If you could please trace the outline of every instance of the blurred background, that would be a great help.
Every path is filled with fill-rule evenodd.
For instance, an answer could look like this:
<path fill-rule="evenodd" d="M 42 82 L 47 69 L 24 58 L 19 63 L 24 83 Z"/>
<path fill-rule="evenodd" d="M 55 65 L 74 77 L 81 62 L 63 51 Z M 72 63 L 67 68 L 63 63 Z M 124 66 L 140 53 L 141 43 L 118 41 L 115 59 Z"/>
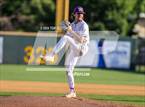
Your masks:
<path fill-rule="evenodd" d="M 40 29 L 43 26 L 47 27 L 52 26 L 58 26 L 62 20 L 68 20 L 73 21 L 73 17 L 72 15 L 74 7 L 78 6 L 82 6 L 86 12 L 85 17 L 85 21 L 88 23 L 90 31 L 115 31 L 120 35 L 119 38 L 120 41 L 128 42 L 131 46 L 126 50 L 130 51 L 125 51 L 126 53 L 128 65 L 125 69 L 140 72 L 145 72 L 145 0 L 0 0 L 0 63 L 9 64 L 27 64 L 29 57 L 28 52 L 32 51 L 32 47 L 36 37 L 37 33 Z M 119 58 L 117 62 L 121 61 L 120 57 L 122 57 L 120 53 L 120 55 L 116 55 L 116 59 Z M 124 69 L 124 66 L 114 67 L 114 66 L 109 68 L 115 68 Z M 97 63 L 96 67 L 101 67 L 105 68 L 106 67 L 98 64 Z M 118 50 L 123 52 L 125 50 Z M 114 60 L 110 58 L 111 62 Z M 126 44 L 125 42 L 121 44 Z M 100 41 L 97 43 L 100 44 Z M 123 45 L 119 46 L 122 47 Z M 120 52 L 115 52 L 118 53 Z"/>
<path fill-rule="evenodd" d="M 58 0 L 58 3 L 56 2 L 57 0 L 18 0 L 14 1 L 6 0 L 1 0 L 0 3 L 0 29 L 4 31 L 28 31 L 26 32 L 38 31 L 40 26 L 48 26 L 55 25 L 56 18 L 60 18 L 57 15 L 56 11 L 57 6 L 63 10 L 62 12 L 64 12 L 65 8 L 65 2 L 68 3 L 68 9 L 69 13 L 66 12 L 65 14 L 70 14 L 67 16 L 70 16 L 69 19 L 71 20 L 71 14 L 73 11 L 74 7 L 79 5 L 83 7 L 84 7 L 85 11 L 86 11 L 86 15 L 85 19 L 89 25 L 91 31 L 92 30 L 113 30 L 123 36 L 128 36 L 126 35 L 132 36 L 135 32 L 134 28 L 137 23 L 140 27 L 140 29 L 144 30 L 143 27 L 144 27 L 145 7 L 145 0 L 109 0 L 111 1 L 103 0 L 78 0 L 74 1 L 64 0 Z"/>

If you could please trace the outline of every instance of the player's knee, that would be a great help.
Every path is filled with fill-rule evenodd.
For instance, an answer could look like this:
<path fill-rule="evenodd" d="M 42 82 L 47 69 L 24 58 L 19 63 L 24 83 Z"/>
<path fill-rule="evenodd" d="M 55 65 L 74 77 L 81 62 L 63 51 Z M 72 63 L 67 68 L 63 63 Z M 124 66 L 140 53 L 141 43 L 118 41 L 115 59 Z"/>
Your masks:
<path fill-rule="evenodd" d="M 66 35 L 65 35 L 62 37 L 66 40 L 70 40 L 71 37 L 70 37 Z"/>
<path fill-rule="evenodd" d="M 66 40 L 68 37 L 69 36 L 65 35 L 62 37 Z"/>

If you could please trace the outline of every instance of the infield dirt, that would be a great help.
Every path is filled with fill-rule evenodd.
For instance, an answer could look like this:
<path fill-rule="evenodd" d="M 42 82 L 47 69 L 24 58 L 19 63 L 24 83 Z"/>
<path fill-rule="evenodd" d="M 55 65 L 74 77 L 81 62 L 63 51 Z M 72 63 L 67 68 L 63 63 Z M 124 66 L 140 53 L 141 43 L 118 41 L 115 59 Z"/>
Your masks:
<path fill-rule="evenodd" d="M 36 92 L 53 93 L 67 93 L 69 89 L 68 90 L 68 85 L 65 83 L 47 82 L 41 82 L 23 81 L 8 81 L 2 80 L 0 81 L 1 89 L 0 87 L 0 92 Z M 84 83 L 82 84 L 76 84 L 76 91 L 81 94 L 89 94 L 106 95 L 133 95 L 145 96 L 145 86 L 126 85 L 112 85 L 94 84 L 88 84 Z"/>

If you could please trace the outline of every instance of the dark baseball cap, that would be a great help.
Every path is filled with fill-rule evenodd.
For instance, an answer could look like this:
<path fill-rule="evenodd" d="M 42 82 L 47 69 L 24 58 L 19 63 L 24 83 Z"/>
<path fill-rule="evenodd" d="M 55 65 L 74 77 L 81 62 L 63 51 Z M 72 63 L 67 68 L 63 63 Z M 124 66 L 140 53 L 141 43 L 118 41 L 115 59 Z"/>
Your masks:
<path fill-rule="evenodd" d="M 78 6 L 76 7 L 75 8 L 73 13 L 75 13 L 73 14 L 78 13 L 85 14 L 83 7 L 79 6 Z"/>

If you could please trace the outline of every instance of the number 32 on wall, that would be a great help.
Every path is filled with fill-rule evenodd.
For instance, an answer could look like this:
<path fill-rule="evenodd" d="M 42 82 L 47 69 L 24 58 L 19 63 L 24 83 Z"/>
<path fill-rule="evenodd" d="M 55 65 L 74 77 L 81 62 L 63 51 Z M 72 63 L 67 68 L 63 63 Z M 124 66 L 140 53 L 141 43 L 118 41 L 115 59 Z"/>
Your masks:
<path fill-rule="evenodd" d="M 25 63 L 28 64 L 28 63 L 31 64 L 45 64 L 45 61 L 42 59 L 40 57 L 41 54 L 45 55 L 46 54 L 46 50 L 49 54 L 52 50 L 52 48 L 50 47 L 47 49 L 46 49 L 43 47 L 37 47 L 35 50 L 30 44 L 28 47 L 27 45 L 24 49 L 24 54 L 25 52 L 24 58 L 23 58 Z M 55 55 L 54 60 L 53 62 L 47 62 L 50 64 L 55 64 L 58 60 L 58 55 Z"/>

